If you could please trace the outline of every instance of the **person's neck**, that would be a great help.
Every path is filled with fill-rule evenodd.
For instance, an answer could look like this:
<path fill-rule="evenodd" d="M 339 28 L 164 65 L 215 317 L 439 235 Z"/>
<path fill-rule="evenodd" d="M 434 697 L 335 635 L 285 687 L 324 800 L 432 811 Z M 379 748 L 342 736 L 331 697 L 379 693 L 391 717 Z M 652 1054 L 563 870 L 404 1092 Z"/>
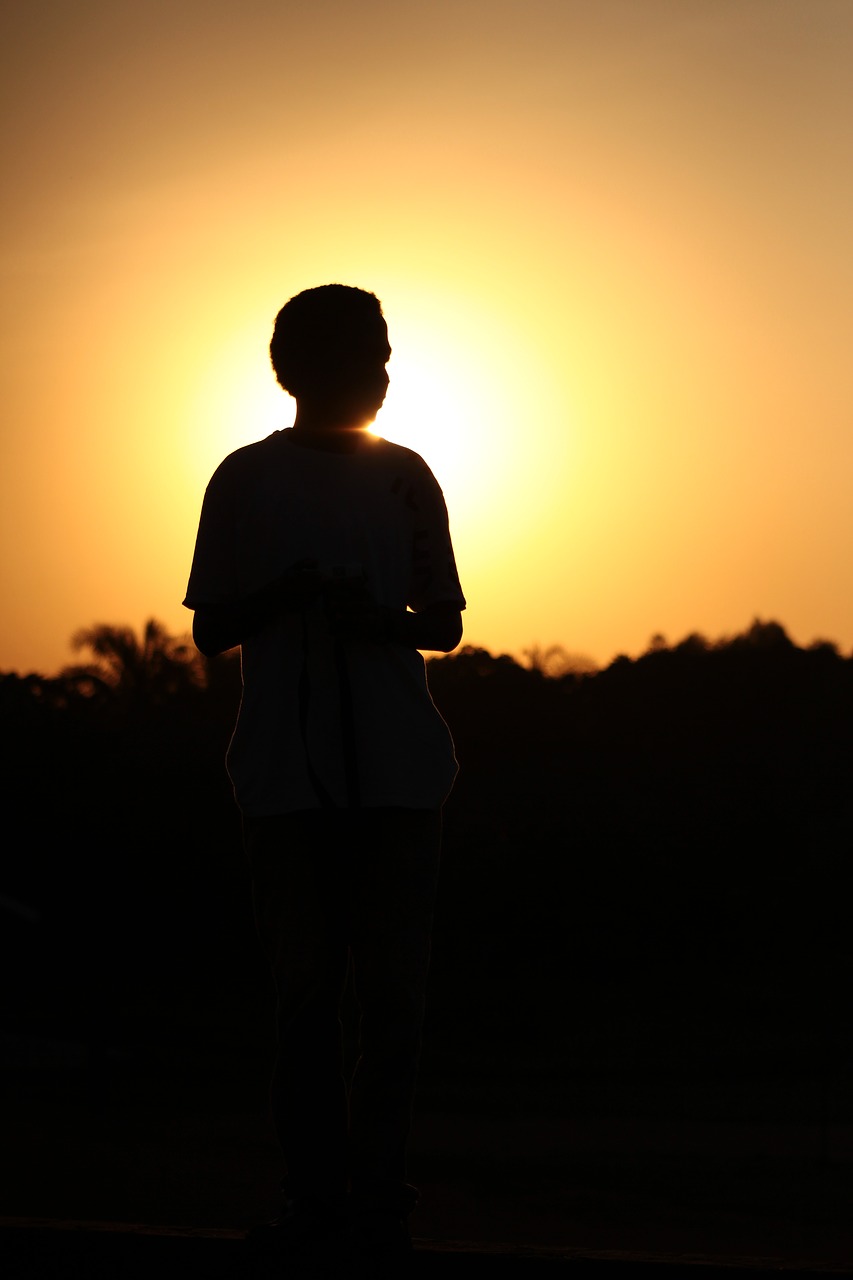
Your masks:
<path fill-rule="evenodd" d="M 366 434 L 366 425 L 298 408 L 293 426 L 294 438 L 301 446 L 332 452 L 348 453 L 358 450 L 363 444 Z"/>

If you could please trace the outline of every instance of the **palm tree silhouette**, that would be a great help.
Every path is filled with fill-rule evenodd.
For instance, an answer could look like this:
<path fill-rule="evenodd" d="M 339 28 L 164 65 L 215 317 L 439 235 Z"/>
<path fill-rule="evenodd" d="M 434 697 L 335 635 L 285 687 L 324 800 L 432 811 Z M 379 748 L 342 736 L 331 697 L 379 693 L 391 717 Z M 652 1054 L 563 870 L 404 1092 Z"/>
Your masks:
<path fill-rule="evenodd" d="M 558 678 L 569 675 L 593 674 L 597 669 L 596 663 L 584 655 L 571 652 L 561 645 L 554 644 L 542 649 L 537 643 L 521 652 L 527 661 L 529 669 L 538 673 L 547 678 Z"/>
<path fill-rule="evenodd" d="M 63 669 L 62 675 L 73 682 L 85 693 L 106 695 L 122 704 L 159 704 L 204 685 L 204 664 L 188 636 L 174 637 L 158 620 L 148 619 L 139 639 L 132 628 L 101 623 L 76 631 L 71 640 L 71 648 L 78 652 L 89 650 L 91 661 Z"/>

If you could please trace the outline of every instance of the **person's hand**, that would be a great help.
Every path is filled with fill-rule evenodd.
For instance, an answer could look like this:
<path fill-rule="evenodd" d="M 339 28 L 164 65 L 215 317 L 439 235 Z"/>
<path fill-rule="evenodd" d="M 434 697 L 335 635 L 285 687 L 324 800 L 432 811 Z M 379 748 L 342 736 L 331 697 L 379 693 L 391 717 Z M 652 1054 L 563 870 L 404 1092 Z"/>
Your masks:
<path fill-rule="evenodd" d="M 341 577 L 327 579 L 324 591 L 324 603 L 332 632 L 339 639 L 350 641 L 379 641 L 386 638 L 386 611 L 378 605 L 369 590 L 363 577 L 351 578 Z"/>
<path fill-rule="evenodd" d="M 279 604 L 285 611 L 297 611 L 302 609 L 319 595 L 324 588 L 325 578 L 314 559 L 303 559 L 288 567 L 273 585 L 273 590 Z"/>

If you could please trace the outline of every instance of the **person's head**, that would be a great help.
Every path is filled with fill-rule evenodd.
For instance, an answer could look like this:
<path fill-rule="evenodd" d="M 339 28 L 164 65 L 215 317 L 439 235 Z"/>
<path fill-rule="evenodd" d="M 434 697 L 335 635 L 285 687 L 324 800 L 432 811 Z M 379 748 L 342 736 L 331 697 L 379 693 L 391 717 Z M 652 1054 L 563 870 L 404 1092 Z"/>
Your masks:
<path fill-rule="evenodd" d="M 310 406 L 343 425 L 366 425 L 373 420 L 383 402 L 388 385 L 387 362 L 390 356 L 387 329 L 379 300 L 368 291 L 339 284 L 331 284 L 305 290 L 289 300 L 277 315 L 270 347 L 270 357 L 278 383 L 303 406 Z"/>

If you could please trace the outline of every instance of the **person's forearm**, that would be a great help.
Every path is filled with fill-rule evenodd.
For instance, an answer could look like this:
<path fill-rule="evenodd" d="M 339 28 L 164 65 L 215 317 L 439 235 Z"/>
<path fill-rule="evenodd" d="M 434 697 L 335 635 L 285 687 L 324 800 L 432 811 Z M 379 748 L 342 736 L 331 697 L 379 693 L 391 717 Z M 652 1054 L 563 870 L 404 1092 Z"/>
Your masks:
<path fill-rule="evenodd" d="M 272 615 L 274 608 L 268 600 L 250 598 L 245 601 L 235 603 L 199 606 L 195 611 L 193 621 L 193 638 L 197 648 L 207 657 L 214 657 L 241 644 L 264 625 Z"/>
<path fill-rule="evenodd" d="M 201 605 L 195 609 L 193 624 L 193 639 L 198 649 L 208 657 L 213 657 L 241 644 L 273 619 L 278 613 L 301 608 L 319 592 L 320 580 L 313 562 L 300 562 L 287 570 L 280 578 L 241 600 L 227 603 Z"/>
<path fill-rule="evenodd" d="M 437 605 L 419 612 L 397 611 L 388 611 L 386 615 L 388 640 L 420 650 L 440 652 L 449 652 L 456 648 L 461 641 L 463 628 L 461 614 L 455 606 Z"/>
<path fill-rule="evenodd" d="M 317 594 L 317 582 L 304 573 L 299 580 L 290 575 L 241 601 L 199 606 L 194 614 L 193 637 L 197 648 L 208 657 L 213 657 L 241 644 L 268 623 L 278 612 L 304 606 L 308 597 Z M 461 612 L 453 605 L 437 604 L 417 613 L 401 610 L 372 608 L 369 618 L 358 613 L 351 617 L 338 620 L 338 628 L 424 651 L 449 652 L 457 647 L 462 637 Z"/>

